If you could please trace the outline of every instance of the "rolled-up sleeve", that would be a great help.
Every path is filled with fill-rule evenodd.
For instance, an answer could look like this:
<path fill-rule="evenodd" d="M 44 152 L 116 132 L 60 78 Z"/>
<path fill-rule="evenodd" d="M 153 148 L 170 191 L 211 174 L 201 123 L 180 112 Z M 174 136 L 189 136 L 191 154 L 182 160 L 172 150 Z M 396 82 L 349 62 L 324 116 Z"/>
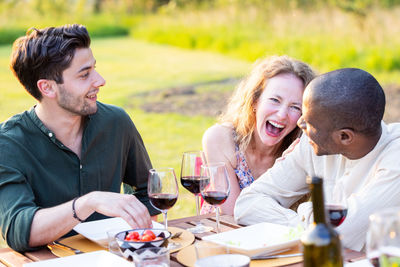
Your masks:
<path fill-rule="evenodd" d="M 35 249 L 28 246 L 32 221 L 35 214 L 39 207 L 36 206 L 34 202 L 34 196 L 31 188 L 21 173 L 14 169 L 0 164 L 0 225 L 2 236 L 10 247 L 17 251 L 27 251 Z"/>

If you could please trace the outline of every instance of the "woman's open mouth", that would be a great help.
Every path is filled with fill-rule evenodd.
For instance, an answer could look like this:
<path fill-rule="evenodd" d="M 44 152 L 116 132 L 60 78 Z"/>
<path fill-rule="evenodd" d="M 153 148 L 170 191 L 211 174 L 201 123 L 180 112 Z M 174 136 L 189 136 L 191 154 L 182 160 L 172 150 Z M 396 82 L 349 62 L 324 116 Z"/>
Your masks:
<path fill-rule="evenodd" d="M 285 126 L 284 124 L 281 124 L 277 122 L 273 121 L 267 121 L 266 124 L 266 128 L 267 134 L 275 137 L 280 135 L 283 130 L 284 130 Z"/>

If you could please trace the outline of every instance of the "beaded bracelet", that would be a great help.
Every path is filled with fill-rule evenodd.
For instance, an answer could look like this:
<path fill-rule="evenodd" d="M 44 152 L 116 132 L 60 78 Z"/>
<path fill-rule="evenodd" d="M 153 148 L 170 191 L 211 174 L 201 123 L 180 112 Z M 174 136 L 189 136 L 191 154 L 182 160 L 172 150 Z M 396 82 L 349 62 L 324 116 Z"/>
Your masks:
<path fill-rule="evenodd" d="M 77 216 L 75 208 L 75 204 L 76 200 L 80 197 L 77 197 L 73 199 L 72 206 L 73 218 L 77 219 L 79 222 L 83 222 L 85 221 L 81 219 Z"/>

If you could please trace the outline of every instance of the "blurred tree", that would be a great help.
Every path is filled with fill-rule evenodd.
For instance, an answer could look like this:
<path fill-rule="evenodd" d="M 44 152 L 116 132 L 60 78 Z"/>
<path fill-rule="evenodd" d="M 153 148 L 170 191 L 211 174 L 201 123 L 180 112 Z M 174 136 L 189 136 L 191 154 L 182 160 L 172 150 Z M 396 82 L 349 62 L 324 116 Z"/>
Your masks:
<path fill-rule="evenodd" d="M 400 4 L 400 0 L 383 0 L 379 1 L 383 7 L 389 8 Z"/>
<path fill-rule="evenodd" d="M 134 13 L 134 0 L 123 0 L 126 12 L 126 13 L 130 15 Z"/>
<path fill-rule="evenodd" d="M 239 9 L 244 6 L 254 7 L 260 10 L 265 10 L 274 11 L 278 10 L 285 11 L 292 9 L 313 9 L 325 6 L 334 7 L 351 14 L 359 20 L 361 26 L 371 7 L 377 6 L 385 8 L 391 8 L 400 5 L 400 0 L 300 0 L 200 0 L 0 0 L 0 13 L 6 15 L 12 16 L 11 10 L 18 13 L 21 7 L 28 6 L 34 12 L 40 16 L 48 16 L 52 14 L 58 16 L 71 15 L 75 14 L 77 17 L 90 15 L 87 13 L 92 13 L 96 14 L 107 13 L 117 16 L 121 14 L 133 15 L 142 13 L 155 12 L 164 7 L 171 9 L 178 8 L 212 8 L 220 6 L 231 6 Z"/>
<path fill-rule="evenodd" d="M 35 0 L 33 5 L 34 5 L 35 10 L 41 15 L 45 14 L 44 13 L 43 6 L 43 1 L 41 0 Z"/>
<path fill-rule="evenodd" d="M 102 10 L 101 11 L 102 0 L 94 0 L 93 10 L 95 14 L 99 14 Z"/>
<path fill-rule="evenodd" d="M 356 15 L 360 17 L 364 17 L 367 15 L 367 11 L 372 7 L 374 3 L 380 2 L 382 1 L 374 0 L 331 0 L 331 3 L 335 6 L 343 10 L 343 11 L 351 13 Z"/>
<path fill-rule="evenodd" d="M 380 5 L 381 7 L 382 0 L 330 0 L 331 3 L 336 7 L 344 11 L 353 15 L 357 23 L 361 30 L 365 30 L 365 20 L 369 11 L 370 11 L 373 6 Z"/>

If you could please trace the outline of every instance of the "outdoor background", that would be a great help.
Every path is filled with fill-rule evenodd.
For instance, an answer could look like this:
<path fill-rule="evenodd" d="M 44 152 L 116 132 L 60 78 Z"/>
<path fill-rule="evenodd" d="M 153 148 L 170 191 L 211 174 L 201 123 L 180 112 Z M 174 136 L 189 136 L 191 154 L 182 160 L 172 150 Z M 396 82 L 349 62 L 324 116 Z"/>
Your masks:
<path fill-rule="evenodd" d="M 256 60 L 271 55 L 288 55 L 307 62 L 320 73 L 343 67 L 359 67 L 372 73 L 383 86 L 386 93 L 387 103 L 385 118 L 387 122 L 399 121 L 400 115 L 400 0 L 203 0 L 0 0 L 0 122 L 31 107 L 36 103 L 13 76 L 8 66 L 12 42 L 32 27 L 38 28 L 66 24 L 78 23 L 86 25 L 92 38 L 92 49 L 97 62 L 97 69 L 107 81 L 106 86 L 100 89 L 99 101 L 120 106 L 126 109 L 143 137 L 154 167 L 169 166 L 174 167 L 179 181 L 181 158 L 183 151 L 201 149 L 201 140 L 203 132 L 214 123 L 239 80 L 247 74 Z M 180 195 L 177 203 L 168 213 L 170 219 L 196 214 L 194 196 L 180 186 Z"/>

